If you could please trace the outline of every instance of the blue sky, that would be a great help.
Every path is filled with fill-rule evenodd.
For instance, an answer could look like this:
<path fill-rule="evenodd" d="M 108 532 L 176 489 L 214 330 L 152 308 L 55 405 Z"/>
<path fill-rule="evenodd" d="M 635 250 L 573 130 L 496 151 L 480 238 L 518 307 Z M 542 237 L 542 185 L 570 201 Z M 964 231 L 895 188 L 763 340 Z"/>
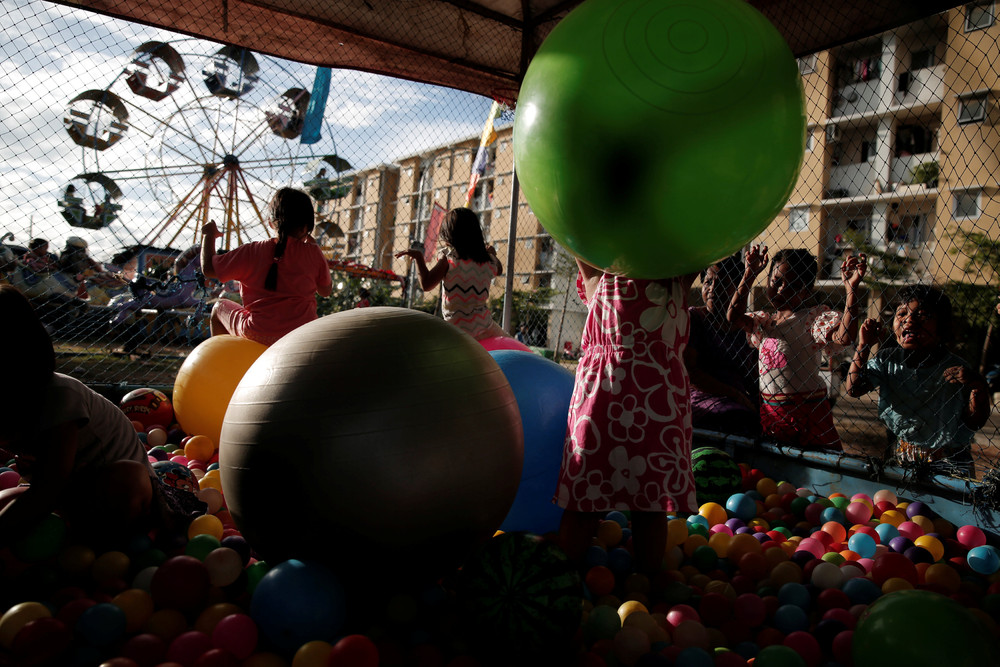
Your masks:
<path fill-rule="evenodd" d="M 118 247 L 142 235 L 166 214 L 152 192 L 163 185 L 154 172 L 171 149 L 170 127 L 190 126 L 184 114 L 202 116 L 201 69 L 220 45 L 38 0 L 2 0 L 4 17 L 0 47 L 0 129 L 4 168 L 0 172 L 0 232 L 12 232 L 22 244 L 31 236 L 45 236 L 58 248 L 66 236 L 79 235 L 90 241 L 98 258 L 105 258 Z M 491 101 L 471 94 L 354 71 L 335 70 L 326 111 L 323 141 L 315 147 L 281 146 L 280 151 L 301 157 L 308 150 L 317 156 L 335 151 L 357 168 L 392 161 L 424 149 L 479 134 Z M 100 153 L 75 145 L 62 124 L 69 100 L 85 90 L 107 88 L 122 98 L 128 105 L 130 129 L 118 143 Z M 95 231 L 71 227 L 62 217 L 57 202 L 66 185 L 79 173 L 99 170 L 113 175 L 123 190 L 121 218 L 109 228 Z M 146 41 L 167 41 L 184 55 L 189 85 L 164 102 L 154 103 L 133 96 L 124 82 L 123 70 L 129 66 L 135 48 Z M 252 95 L 248 94 L 242 111 L 229 113 L 220 103 L 219 135 L 229 132 L 233 117 L 264 111 L 289 87 L 311 88 L 315 68 L 259 55 L 262 76 Z M 242 157 L 262 159 L 274 141 L 262 143 Z M 274 169 L 261 179 L 277 178 Z M 169 127 L 163 119 L 174 119 Z"/>

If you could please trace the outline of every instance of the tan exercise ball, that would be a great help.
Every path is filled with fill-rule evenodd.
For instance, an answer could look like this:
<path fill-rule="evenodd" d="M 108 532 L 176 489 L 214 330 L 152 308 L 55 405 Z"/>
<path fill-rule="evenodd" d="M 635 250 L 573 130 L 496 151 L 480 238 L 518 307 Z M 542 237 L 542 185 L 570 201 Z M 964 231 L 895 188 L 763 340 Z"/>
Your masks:
<path fill-rule="evenodd" d="M 296 329 L 269 348 L 246 372 L 229 402 L 221 433 L 220 464 L 223 489 L 228 507 L 244 537 L 263 558 L 276 562 L 288 558 L 321 560 L 343 574 L 389 568 L 395 577 L 419 578 L 439 575 L 456 567 L 471 549 L 501 525 L 516 496 L 523 461 L 523 434 L 516 398 L 500 367 L 478 342 L 449 323 L 420 311 L 373 306 L 329 315 Z"/>

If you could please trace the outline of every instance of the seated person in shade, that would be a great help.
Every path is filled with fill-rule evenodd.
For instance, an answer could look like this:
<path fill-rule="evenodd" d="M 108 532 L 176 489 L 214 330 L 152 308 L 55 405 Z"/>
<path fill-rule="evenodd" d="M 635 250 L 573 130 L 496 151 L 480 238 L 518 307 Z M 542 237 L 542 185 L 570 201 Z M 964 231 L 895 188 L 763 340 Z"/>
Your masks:
<path fill-rule="evenodd" d="M 757 350 L 749 344 L 745 331 L 727 322 L 726 313 L 730 301 L 743 273 L 743 262 L 738 254 L 724 259 L 701 272 L 703 306 L 689 307 L 691 323 L 690 336 L 684 357 L 691 385 L 692 424 L 696 428 L 753 437 L 759 434 Z"/>

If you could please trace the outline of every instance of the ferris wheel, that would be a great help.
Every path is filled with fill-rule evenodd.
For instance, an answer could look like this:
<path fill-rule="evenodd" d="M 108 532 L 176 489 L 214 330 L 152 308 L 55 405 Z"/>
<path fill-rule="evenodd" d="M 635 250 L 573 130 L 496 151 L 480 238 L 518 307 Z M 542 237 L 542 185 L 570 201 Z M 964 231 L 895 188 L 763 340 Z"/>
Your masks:
<path fill-rule="evenodd" d="M 309 144 L 301 140 L 310 98 L 310 82 L 302 80 L 306 68 L 255 53 L 240 47 L 216 45 L 192 38 L 172 42 L 149 41 L 139 46 L 105 87 L 87 89 L 69 99 L 63 119 L 65 129 L 82 152 L 82 170 L 59 190 L 58 208 L 71 226 L 95 229 L 113 228 L 138 243 L 166 247 L 198 243 L 201 225 L 214 219 L 223 233 L 221 241 L 225 249 L 270 235 L 265 210 L 276 188 L 303 187 L 317 200 L 334 199 L 346 195 L 350 163 L 338 155 L 330 127 L 324 121 L 318 141 Z"/>

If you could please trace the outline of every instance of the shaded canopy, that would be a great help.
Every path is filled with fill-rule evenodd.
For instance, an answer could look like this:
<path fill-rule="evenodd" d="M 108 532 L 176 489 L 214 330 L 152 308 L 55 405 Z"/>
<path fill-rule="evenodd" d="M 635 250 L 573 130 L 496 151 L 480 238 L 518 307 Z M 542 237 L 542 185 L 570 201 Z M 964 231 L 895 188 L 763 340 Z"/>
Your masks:
<path fill-rule="evenodd" d="M 311 64 L 366 71 L 463 90 L 503 100 L 514 100 L 531 56 L 554 26 L 582 0 L 58 0 L 64 4 Z M 961 4 L 952 0 L 750 0 L 782 33 L 796 56 L 806 55 L 896 27 Z"/>

